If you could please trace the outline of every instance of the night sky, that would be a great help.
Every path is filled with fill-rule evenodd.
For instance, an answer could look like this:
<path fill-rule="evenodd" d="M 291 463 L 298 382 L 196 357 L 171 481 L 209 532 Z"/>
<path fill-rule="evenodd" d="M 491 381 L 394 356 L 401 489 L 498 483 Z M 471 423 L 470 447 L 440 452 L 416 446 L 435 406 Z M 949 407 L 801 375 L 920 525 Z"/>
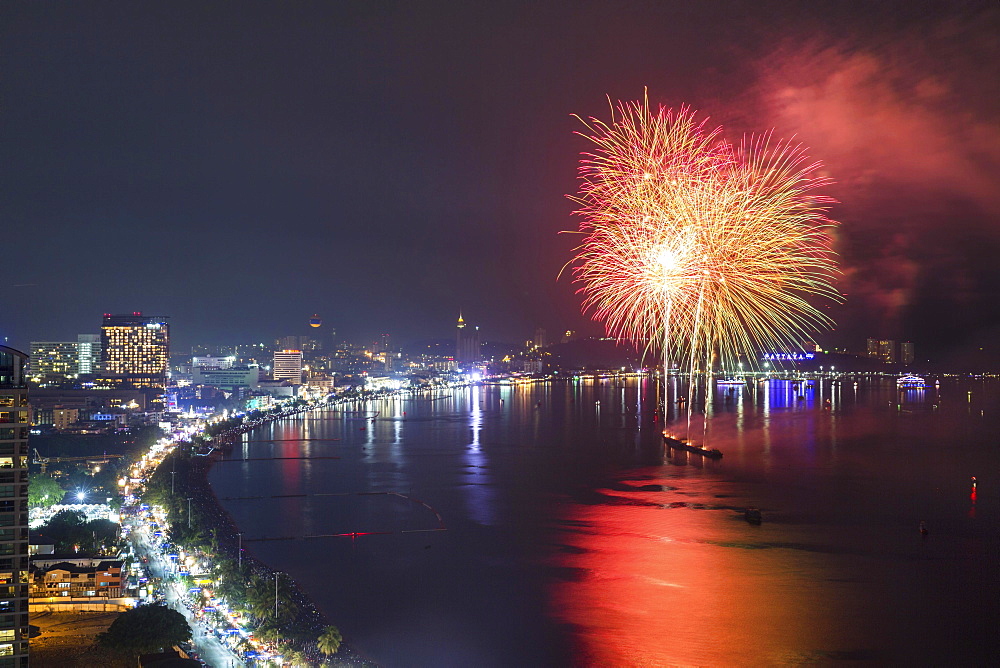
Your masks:
<path fill-rule="evenodd" d="M 306 332 L 313 312 L 348 338 L 364 340 L 386 331 L 397 341 L 451 336 L 459 310 L 490 340 L 522 342 L 538 327 L 600 332 L 580 311 L 574 285 L 558 271 L 571 256 L 578 219 L 572 215 L 579 153 L 588 147 L 572 114 L 608 119 L 608 99 L 639 99 L 647 86 L 652 103 L 693 106 L 737 141 L 744 132 L 769 130 L 804 141 L 833 177 L 846 303 L 832 310 L 841 326 L 817 339 L 822 345 L 862 348 L 867 335 L 915 341 L 919 357 L 956 358 L 1000 336 L 1000 7 L 997 2 L 684 2 L 388 2 L 190 3 L 6 2 L 0 10 L 2 54 L 2 226 L 5 260 L 0 267 L 0 340 L 25 350 L 31 340 L 73 340 L 78 333 L 98 332 L 102 312 L 140 312 L 170 316 L 175 350 L 197 343 L 250 342 Z"/>

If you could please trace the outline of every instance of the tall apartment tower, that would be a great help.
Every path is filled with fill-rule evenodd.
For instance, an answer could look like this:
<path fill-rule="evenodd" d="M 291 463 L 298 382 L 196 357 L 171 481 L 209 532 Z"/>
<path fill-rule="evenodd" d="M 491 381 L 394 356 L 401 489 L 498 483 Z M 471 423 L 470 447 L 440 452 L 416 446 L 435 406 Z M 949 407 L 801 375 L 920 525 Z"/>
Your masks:
<path fill-rule="evenodd" d="M 273 362 L 272 375 L 275 380 L 286 380 L 295 384 L 302 384 L 303 360 L 301 350 L 283 350 L 274 352 Z"/>
<path fill-rule="evenodd" d="M 479 327 L 468 327 L 460 313 L 457 324 L 456 335 L 456 350 L 455 359 L 460 369 L 463 364 L 476 364 L 482 361 L 480 350 L 479 331 Z"/>
<path fill-rule="evenodd" d="M 97 374 L 101 368 L 101 336 L 98 334 L 78 334 L 77 339 L 78 369 L 78 374 L 84 375 Z"/>
<path fill-rule="evenodd" d="M 129 314 L 104 314 L 101 336 L 103 360 L 101 378 L 113 385 L 131 385 L 138 388 L 165 388 L 169 357 L 169 327 L 165 317 L 145 316 L 140 312 Z"/>
<path fill-rule="evenodd" d="M 28 668 L 28 641 L 29 633 L 27 588 L 28 556 L 28 503 L 27 478 L 29 412 L 27 381 L 25 370 L 28 360 L 28 355 L 0 344 L 0 494 L 0 597 L 0 667 Z"/>
<path fill-rule="evenodd" d="M 900 345 L 900 360 L 903 365 L 911 365 L 914 360 L 914 344 L 911 342 L 902 342 Z"/>

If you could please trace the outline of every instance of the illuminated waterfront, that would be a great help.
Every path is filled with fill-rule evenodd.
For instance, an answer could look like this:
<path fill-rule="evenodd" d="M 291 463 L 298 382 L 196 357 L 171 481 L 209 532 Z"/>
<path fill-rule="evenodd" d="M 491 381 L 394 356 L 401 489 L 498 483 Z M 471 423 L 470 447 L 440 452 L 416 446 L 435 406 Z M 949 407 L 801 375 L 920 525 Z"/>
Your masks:
<path fill-rule="evenodd" d="M 217 493 L 249 539 L 244 545 L 272 566 L 293 576 L 357 649 L 385 665 L 769 664 L 855 660 L 877 663 L 974 663 L 990 655 L 997 620 L 1000 457 L 994 435 L 1000 422 L 1000 382 L 943 378 L 940 388 L 897 389 L 892 379 L 843 379 L 799 384 L 777 381 L 717 392 L 709 438 L 726 456 L 718 463 L 686 453 L 664 454 L 652 416 L 653 394 L 649 380 L 586 380 L 515 387 L 476 387 L 319 411 L 275 423 L 249 435 L 233 458 L 311 456 L 316 459 L 219 463 L 210 475 Z M 746 506 L 761 507 L 765 522 L 754 527 L 743 520 Z M 252 538 L 355 534 L 367 535 L 255 542 Z M 930 527 L 926 539 L 917 530 L 922 520 Z"/>

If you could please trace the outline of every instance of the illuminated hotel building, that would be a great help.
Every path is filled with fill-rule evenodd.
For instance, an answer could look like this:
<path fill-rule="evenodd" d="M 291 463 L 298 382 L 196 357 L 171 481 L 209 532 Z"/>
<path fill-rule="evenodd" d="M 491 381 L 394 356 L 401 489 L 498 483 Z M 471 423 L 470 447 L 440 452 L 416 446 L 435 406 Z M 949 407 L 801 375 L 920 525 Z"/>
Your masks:
<path fill-rule="evenodd" d="M 101 331 L 101 340 L 103 359 L 103 372 L 100 380 L 112 385 L 131 385 L 138 388 L 161 388 L 165 386 L 169 357 L 169 326 L 164 317 L 143 316 L 141 312 L 119 315 L 105 314 Z"/>
<path fill-rule="evenodd" d="M 302 352 L 299 350 L 283 350 L 274 352 L 272 375 L 275 380 L 287 380 L 295 384 L 302 384 Z"/>
<path fill-rule="evenodd" d="M 0 346 L 0 668 L 26 668 L 28 664 L 28 640 L 29 634 L 27 589 L 28 559 L 28 472 L 27 468 L 29 417 L 28 391 L 25 373 L 28 355 L 5 346 Z"/>

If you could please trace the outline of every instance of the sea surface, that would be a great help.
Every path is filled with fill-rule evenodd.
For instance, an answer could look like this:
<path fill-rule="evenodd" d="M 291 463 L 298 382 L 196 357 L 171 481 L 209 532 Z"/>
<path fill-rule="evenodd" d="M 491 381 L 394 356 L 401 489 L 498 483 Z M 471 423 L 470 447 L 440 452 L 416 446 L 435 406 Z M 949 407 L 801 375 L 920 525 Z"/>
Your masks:
<path fill-rule="evenodd" d="M 544 666 L 999 665 L 1000 649 L 1000 380 L 931 377 L 926 388 L 899 390 L 891 377 L 842 377 L 806 381 L 752 380 L 737 386 L 718 386 L 689 408 L 674 380 L 668 389 L 666 429 L 724 451 L 721 461 L 663 448 L 660 386 L 654 379 L 630 377 L 566 380 L 524 385 L 484 385 L 333 407 L 268 425 L 244 437 L 231 456 L 211 470 L 210 483 L 244 533 L 244 548 L 297 580 L 358 651 L 384 666 Z M 746 507 L 761 509 L 761 525 L 746 522 Z"/>

